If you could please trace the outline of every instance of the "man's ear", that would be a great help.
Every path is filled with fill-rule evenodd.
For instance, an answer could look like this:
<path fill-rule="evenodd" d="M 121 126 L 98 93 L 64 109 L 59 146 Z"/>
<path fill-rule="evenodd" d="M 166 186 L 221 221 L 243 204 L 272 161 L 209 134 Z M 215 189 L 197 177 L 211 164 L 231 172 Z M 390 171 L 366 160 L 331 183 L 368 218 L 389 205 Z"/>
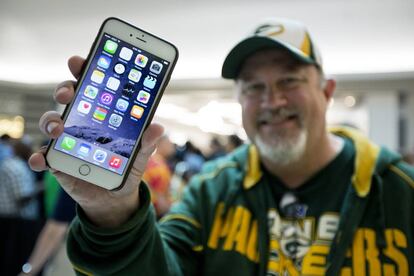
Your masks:
<path fill-rule="evenodd" d="M 329 101 L 333 98 L 333 96 L 335 91 L 336 85 L 336 81 L 333 79 L 330 79 L 326 80 L 323 88 L 324 94 L 328 102 Z"/>

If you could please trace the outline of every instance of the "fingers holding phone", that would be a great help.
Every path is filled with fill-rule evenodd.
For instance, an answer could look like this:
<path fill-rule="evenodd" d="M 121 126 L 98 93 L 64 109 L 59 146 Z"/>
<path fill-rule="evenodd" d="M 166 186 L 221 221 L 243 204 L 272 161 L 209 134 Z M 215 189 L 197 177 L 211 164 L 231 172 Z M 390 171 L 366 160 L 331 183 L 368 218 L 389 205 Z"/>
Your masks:
<path fill-rule="evenodd" d="M 47 149 L 33 155 L 30 160 L 31 167 L 36 170 L 44 170 L 49 165 L 64 189 L 82 206 L 86 213 L 97 225 L 114 226 L 124 221 L 137 206 L 138 198 L 138 187 L 149 157 L 155 149 L 156 142 L 163 132 L 162 126 L 150 122 L 167 84 L 178 56 L 178 51 L 173 45 L 151 34 L 115 18 L 105 20 L 98 34 L 87 60 L 77 56 L 70 58 L 68 62 L 69 69 L 78 81 L 65 81 L 58 85 L 54 97 L 59 104 L 68 104 L 63 115 L 51 111 L 44 114 L 39 123 L 41 130 L 52 139 Z"/>
<path fill-rule="evenodd" d="M 80 76 L 82 71 L 83 66 L 86 60 L 82 57 L 78 56 L 71 56 L 68 61 L 68 65 L 69 69 L 74 77 L 78 80 Z"/>

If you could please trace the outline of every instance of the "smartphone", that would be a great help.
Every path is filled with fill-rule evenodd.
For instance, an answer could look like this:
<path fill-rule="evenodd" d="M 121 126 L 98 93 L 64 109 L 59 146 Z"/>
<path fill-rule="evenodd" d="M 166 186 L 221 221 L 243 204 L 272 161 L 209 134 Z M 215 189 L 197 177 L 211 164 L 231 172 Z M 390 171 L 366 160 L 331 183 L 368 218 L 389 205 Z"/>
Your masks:
<path fill-rule="evenodd" d="M 80 78 L 75 89 L 75 96 L 71 104 L 67 106 L 63 114 L 64 126 L 64 131 L 62 135 L 50 143 L 46 155 L 46 159 L 50 167 L 109 190 L 114 190 L 122 187 L 131 168 L 136 155 L 140 147 L 140 140 L 144 131 L 149 124 L 152 118 L 178 58 L 178 50 L 174 45 L 152 34 L 116 18 L 108 18 L 103 23 L 87 58 Z"/>

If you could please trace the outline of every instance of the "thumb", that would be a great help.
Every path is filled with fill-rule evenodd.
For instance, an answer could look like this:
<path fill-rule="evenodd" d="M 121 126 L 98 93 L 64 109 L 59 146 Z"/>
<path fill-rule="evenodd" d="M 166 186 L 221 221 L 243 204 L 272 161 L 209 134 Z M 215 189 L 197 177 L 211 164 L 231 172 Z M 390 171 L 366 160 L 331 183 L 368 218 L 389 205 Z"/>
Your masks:
<path fill-rule="evenodd" d="M 164 133 L 164 129 L 161 125 L 157 124 L 151 124 L 144 133 L 143 137 L 141 141 L 141 148 L 134 162 L 133 167 L 131 171 L 131 174 L 136 177 L 141 177 L 144 172 L 147 163 L 149 158 L 154 151 L 157 143 L 160 138 Z"/>
<path fill-rule="evenodd" d="M 160 124 L 154 123 L 153 123 L 146 129 L 143 135 L 141 142 L 141 148 L 140 153 L 145 153 L 147 149 L 150 149 L 155 146 L 160 138 L 163 134 L 164 132 L 164 128 Z"/>

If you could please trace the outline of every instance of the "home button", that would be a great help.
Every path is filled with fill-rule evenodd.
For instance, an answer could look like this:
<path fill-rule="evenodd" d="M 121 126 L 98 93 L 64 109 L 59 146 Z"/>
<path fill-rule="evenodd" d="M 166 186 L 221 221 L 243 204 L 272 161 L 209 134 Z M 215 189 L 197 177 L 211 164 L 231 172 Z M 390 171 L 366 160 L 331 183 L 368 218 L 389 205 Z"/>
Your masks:
<path fill-rule="evenodd" d="M 89 174 L 91 169 L 90 168 L 87 164 L 84 164 L 80 166 L 79 169 L 79 173 L 84 176 L 88 175 Z"/>

